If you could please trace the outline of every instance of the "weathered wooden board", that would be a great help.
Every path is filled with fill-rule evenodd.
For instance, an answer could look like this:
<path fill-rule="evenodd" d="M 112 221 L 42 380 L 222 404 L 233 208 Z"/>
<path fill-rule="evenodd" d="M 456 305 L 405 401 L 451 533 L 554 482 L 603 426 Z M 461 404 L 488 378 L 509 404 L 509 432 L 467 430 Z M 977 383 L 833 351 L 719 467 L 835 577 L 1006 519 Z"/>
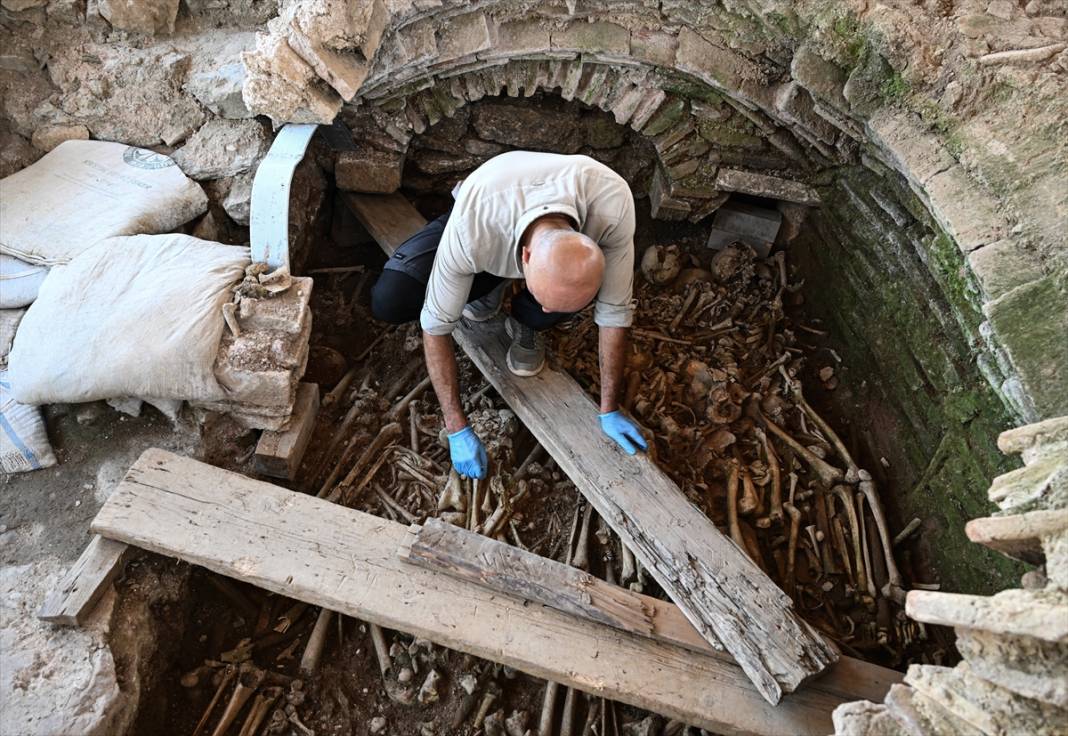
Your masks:
<path fill-rule="evenodd" d="M 837 651 L 814 629 L 793 612 L 791 600 L 731 540 L 719 532 L 712 523 L 644 453 L 629 457 L 596 429 L 597 407 L 570 376 L 547 368 L 534 378 L 517 378 L 506 369 L 507 339 L 500 321 L 461 326 L 452 335 L 502 397 L 709 643 L 721 642 L 772 704 L 838 659 Z M 388 254 L 426 222 L 402 196 L 396 193 L 385 207 L 370 195 L 350 195 L 347 201 L 370 232 Z"/>
<path fill-rule="evenodd" d="M 402 193 L 397 192 L 392 194 L 367 194 L 341 193 L 342 198 L 371 236 L 389 256 L 401 244 L 425 225 L 426 221 Z"/>
<path fill-rule="evenodd" d="M 303 382 L 298 385 L 292 416 L 286 429 L 278 431 L 264 431 L 257 444 L 254 457 L 254 468 L 256 472 L 268 476 L 293 480 L 312 436 L 319 407 L 319 388 L 317 384 Z"/>
<path fill-rule="evenodd" d="M 1068 528 L 1068 509 L 1037 510 L 1022 514 L 999 517 L 989 517 L 970 520 L 966 525 L 965 530 L 968 537 L 972 542 L 983 544 L 1006 555 L 1034 565 L 1044 564 L 1045 556 L 1042 545 L 1042 538 L 1059 532 Z"/>
<path fill-rule="evenodd" d="M 701 636 L 674 604 L 610 584 L 583 571 L 552 559 L 546 558 L 436 519 L 428 519 L 423 525 L 413 524 L 408 543 L 399 550 L 400 557 L 406 562 L 472 582 L 497 591 L 535 602 L 635 634 L 661 640 L 700 652 L 712 654 L 723 651 L 722 645 L 713 646 Z"/>
<path fill-rule="evenodd" d="M 532 378 L 515 378 L 506 367 L 507 338 L 500 322 L 473 324 L 455 332 L 453 336 L 506 402 L 704 637 L 721 642 L 772 703 L 833 663 L 839 656 L 829 643 L 793 611 L 790 599 L 727 537 L 716 528 L 703 512 L 692 505 L 678 487 L 644 453 L 629 456 L 597 430 L 597 406 L 568 375 L 549 369 Z"/>
<path fill-rule="evenodd" d="M 91 540 L 81 555 L 61 581 L 58 588 L 47 596 L 36 616 L 40 619 L 58 624 L 76 626 L 82 624 L 123 567 L 128 545 L 96 535 Z"/>
<path fill-rule="evenodd" d="M 409 527 L 158 450 L 145 451 L 98 514 L 92 530 L 105 536 L 193 563 L 266 589 L 398 630 L 594 694 L 639 706 L 723 734 L 826 734 L 833 730 L 829 713 L 840 703 L 860 697 L 879 702 L 898 677 L 884 669 L 847 659 L 775 708 L 766 702 L 738 666 L 722 655 L 706 655 L 490 591 L 484 587 L 403 563 L 396 554 L 409 533 Z"/>

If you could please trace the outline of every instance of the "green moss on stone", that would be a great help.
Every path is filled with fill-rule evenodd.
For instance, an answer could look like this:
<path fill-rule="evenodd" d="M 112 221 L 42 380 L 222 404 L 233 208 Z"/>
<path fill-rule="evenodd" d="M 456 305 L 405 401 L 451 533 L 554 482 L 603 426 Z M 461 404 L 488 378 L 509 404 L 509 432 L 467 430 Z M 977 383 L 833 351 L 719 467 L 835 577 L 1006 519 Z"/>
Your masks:
<path fill-rule="evenodd" d="M 662 106 L 642 129 L 642 134 L 648 137 L 655 136 L 667 130 L 682 120 L 688 113 L 688 104 L 685 99 L 676 97 Z"/>

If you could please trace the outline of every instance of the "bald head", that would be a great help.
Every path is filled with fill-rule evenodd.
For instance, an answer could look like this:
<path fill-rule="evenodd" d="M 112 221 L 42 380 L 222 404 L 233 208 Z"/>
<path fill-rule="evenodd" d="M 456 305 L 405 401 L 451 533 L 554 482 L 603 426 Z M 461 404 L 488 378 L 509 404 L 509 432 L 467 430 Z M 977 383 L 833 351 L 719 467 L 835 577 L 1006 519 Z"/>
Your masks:
<path fill-rule="evenodd" d="M 594 240 L 570 228 L 552 227 L 538 227 L 536 223 L 528 243 L 523 249 L 524 273 L 528 290 L 547 312 L 577 312 L 593 300 L 600 288 L 604 272 L 604 258 L 603 251 Z"/>

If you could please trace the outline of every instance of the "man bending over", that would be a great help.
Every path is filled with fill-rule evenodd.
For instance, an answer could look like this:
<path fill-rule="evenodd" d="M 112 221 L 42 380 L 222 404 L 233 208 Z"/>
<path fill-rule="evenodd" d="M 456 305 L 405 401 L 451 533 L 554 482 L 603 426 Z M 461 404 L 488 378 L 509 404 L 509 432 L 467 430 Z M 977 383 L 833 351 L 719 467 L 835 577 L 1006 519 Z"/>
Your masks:
<path fill-rule="evenodd" d="M 603 431 L 631 455 L 647 445 L 638 427 L 619 410 L 628 329 L 633 318 L 634 202 L 626 181 L 606 166 L 586 156 L 515 151 L 496 156 L 477 169 L 457 188 L 453 211 L 431 222 L 396 250 L 372 290 L 372 312 L 377 319 L 398 324 L 420 319 L 429 374 L 443 412 L 453 466 L 462 474 L 479 479 L 486 475 L 486 451 L 462 411 L 454 344 L 451 334 L 461 318 L 482 322 L 497 315 L 510 280 L 525 279 L 525 286 L 513 299 L 505 327 L 512 341 L 507 357 L 508 368 L 518 376 L 535 376 L 545 365 L 544 331 L 575 314 L 596 298 L 594 320 L 599 327 L 600 423 Z"/>

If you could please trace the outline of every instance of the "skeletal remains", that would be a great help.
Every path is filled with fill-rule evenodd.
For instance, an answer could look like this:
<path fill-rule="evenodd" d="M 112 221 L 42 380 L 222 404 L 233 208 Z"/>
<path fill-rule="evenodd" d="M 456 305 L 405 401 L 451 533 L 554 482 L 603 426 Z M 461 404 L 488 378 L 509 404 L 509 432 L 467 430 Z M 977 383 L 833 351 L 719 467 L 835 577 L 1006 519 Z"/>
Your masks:
<path fill-rule="evenodd" d="M 686 267 L 687 257 L 677 249 L 644 259 L 654 278 L 638 289 L 638 309 L 623 404 L 647 430 L 651 454 L 700 508 L 794 599 L 798 611 L 855 656 L 880 654 L 892 665 L 928 638 L 925 628 L 907 621 L 900 610 L 905 584 L 892 550 L 914 527 L 891 539 L 873 476 L 857 464 L 842 439 L 804 397 L 800 377 L 804 354 L 797 333 L 824 334 L 814 327 L 790 324 L 782 303 L 794 293 L 782 253 L 761 262 L 746 248 L 734 246 L 715 256 L 708 270 Z M 490 454 L 490 476 L 478 482 L 462 478 L 451 469 L 434 402 L 421 400 L 430 387 L 420 355 L 412 354 L 398 371 L 382 371 L 372 349 L 386 340 L 419 345 L 388 327 L 372 343 L 325 401 L 319 419 L 329 427 L 329 440 L 311 452 L 299 483 L 319 497 L 409 523 L 435 517 L 542 555 L 560 559 L 613 583 L 659 595 L 639 563 L 529 437 L 524 444 L 517 421 L 485 385 L 469 379 L 465 409 Z M 448 724 L 422 725 L 422 733 L 483 733 L 489 736 L 606 736 L 697 733 L 675 721 L 660 728 L 655 718 L 624 724 L 616 704 L 547 682 L 536 720 L 527 711 L 501 709 L 504 689 L 515 672 L 365 624 L 358 624 L 377 662 L 384 693 L 399 705 L 430 705 L 453 689 L 459 699 Z M 293 603 L 268 622 L 260 612 L 259 635 L 184 676 L 183 685 L 216 688 L 193 736 L 217 718 L 213 736 L 314 732 L 297 714 L 304 701 L 302 682 L 253 665 L 253 656 L 271 644 L 291 642 L 276 659 L 296 659 L 293 650 L 307 636 L 299 666 L 302 677 L 315 679 L 336 623 L 339 638 L 345 618 L 325 610 L 308 617 L 305 604 Z M 588 311 L 554 334 L 552 354 L 592 393 L 598 393 L 595 329 Z M 245 616 L 256 616 L 256 604 L 221 589 Z M 561 512 L 560 499 L 571 501 L 570 534 Z M 390 375 L 388 385 L 374 384 L 381 375 Z M 384 732 L 383 717 L 373 721 Z"/>

